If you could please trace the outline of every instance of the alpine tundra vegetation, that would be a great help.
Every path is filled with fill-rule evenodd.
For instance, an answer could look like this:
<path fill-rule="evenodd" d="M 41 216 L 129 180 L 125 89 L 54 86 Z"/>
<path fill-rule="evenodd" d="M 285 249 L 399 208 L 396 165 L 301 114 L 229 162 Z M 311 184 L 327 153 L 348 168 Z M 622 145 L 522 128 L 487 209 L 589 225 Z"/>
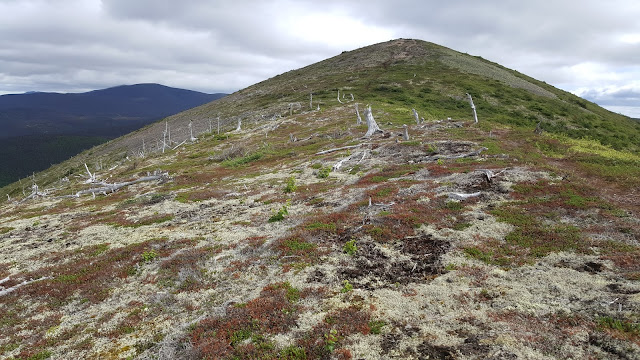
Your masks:
<path fill-rule="evenodd" d="M 202 106 L 180 113 L 87 151 L 59 165 L 1 189 L 0 234 L 0 357 L 8 359 L 621 359 L 640 359 L 640 123 L 495 63 L 423 41 L 399 39 L 351 51 L 301 69 L 287 72 Z"/>

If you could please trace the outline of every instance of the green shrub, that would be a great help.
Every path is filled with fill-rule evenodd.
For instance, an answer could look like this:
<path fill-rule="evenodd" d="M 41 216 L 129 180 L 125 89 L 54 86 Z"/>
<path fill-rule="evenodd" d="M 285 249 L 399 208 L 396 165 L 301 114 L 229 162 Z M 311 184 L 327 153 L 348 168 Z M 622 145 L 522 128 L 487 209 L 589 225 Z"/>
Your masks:
<path fill-rule="evenodd" d="M 331 171 L 331 168 L 329 167 L 322 167 L 318 172 L 317 177 L 322 179 L 328 177 Z"/>
<path fill-rule="evenodd" d="M 158 257 L 158 253 L 157 252 L 153 250 L 148 250 L 150 251 L 146 251 L 141 254 L 142 261 L 146 263 L 151 262 Z"/>
<path fill-rule="evenodd" d="M 381 332 L 382 327 L 386 325 L 386 322 L 381 320 L 373 320 L 375 321 L 371 321 L 368 323 L 370 330 L 371 334 L 379 335 Z"/>
<path fill-rule="evenodd" d="M 288 178 L 284 189 L 284 193 L 294 193 L 297 188 L 296 184 L 295 183 L 295 178 L 292 176 Z"/>
<path fill-rule="evenodd" d="M 342 293 L 346 293 L 351 291 L 353 290 L 353 286 L 348 280 L 344 280 L 343 283 L 343 287 L 341 290 Z"/>
<path fill-rule="evenodd" d="M 269 218 L 268 222 L 275 222 L 284 220 L 285 216 L 288 215 L 288 209 L 289 201 L 287 201 L 287 204 L 283 205 L 281 209 L 280 209 L 276 212 Z"/>
<path fill-rule="evenodd" d="M 357 251 L 357 247 L 355 243 L 357 241 L 354 239 L 350 239 L 352 240 L 347 241 L 344 246 L 343 249 L 344 252 L 351 256 L 355 255 L 355 254 Z"/>

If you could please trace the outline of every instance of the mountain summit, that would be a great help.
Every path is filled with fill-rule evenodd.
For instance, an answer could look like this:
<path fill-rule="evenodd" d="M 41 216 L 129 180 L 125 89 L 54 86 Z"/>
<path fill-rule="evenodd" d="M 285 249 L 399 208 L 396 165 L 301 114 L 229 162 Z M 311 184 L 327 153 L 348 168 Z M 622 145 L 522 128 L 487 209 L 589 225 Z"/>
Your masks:
<path fill-rule="evenodd" d="M 173 116 L 97 147 L 46 171 L 1 189 L 8 200 L 0 208 L 0 312 L 0 355 L 11 358 L 271 359 L 544 359 L 589 358 L 627 359 L 640 357 L 637 316 L 640 305 L 640 227 L 638 193 L 640 186 L 640 123 L 492 62 L 419 40 L 400 39 L 347 52 L 318 63 L 282 74 L 217 100 Z"/>

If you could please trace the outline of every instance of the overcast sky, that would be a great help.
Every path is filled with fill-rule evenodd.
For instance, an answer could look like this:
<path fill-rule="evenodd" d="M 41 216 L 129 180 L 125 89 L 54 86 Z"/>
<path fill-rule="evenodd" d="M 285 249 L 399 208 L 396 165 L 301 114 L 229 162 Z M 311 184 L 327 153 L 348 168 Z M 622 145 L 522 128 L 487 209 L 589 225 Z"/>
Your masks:
<path fill-rule="evenodd" d="M 411 0 L 269 1 L 225 0 L 0 0 L 0 94 L 37 91 L 78 92 L 119 85 L 150 82 L 211 93 L 235 91 L 283 72 L 302 67 L 349 50 L 397 38 L 417 38 L 488 59 L 584 97 L 617 112 L 640 118 L 640 2 L 636 0 L 552 0 L 529 1 L 505 0 L 459 1 Z"/>

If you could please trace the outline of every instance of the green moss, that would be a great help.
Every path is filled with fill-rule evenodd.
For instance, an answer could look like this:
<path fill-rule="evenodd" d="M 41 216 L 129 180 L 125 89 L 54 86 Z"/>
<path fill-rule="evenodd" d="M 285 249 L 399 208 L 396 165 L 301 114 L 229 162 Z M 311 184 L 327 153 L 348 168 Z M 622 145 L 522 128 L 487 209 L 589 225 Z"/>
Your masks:
<path fill-rule="evenodd" d="M 323 230 L 332 232 L 336 231 L 337 228 L 335 223 L 329 223 L 315 222 L 307 225 L 304 227 L 308 230 Z"/>
<path fill-rule="evenodd" d="M 470 247 L 472 248 L 468 248 L 464 249 L 464 253 L 471 258 L 479 260 L 488 264 L 492 264 L 493 262 L 493 253 L 491 252 L 486 252 L 476 247 Z"/>
<path fill-rule="evenodd" d="M 40 360 L 47 359 L 52 356 L 52 352 L 47 350 L 43 350 L 25 359 L 30 360 Z"/>
<path fill-rule="evenodd" d="M 289 360 L 307 360 L 308 358 L 306 352 L 304 348 L 297 346 L 291 345 L 283 349 L 282 349 L 278 355 L 278 359 Z"/>
<path fill-rule="evenodd" d="M 304 251 L 316 249 L 317 245 L 310 243 L 297 239 L 291 239 L 284 242 L 285 247 L 292 251 Z"/>
<path fill-rule="evenodd" d="M 632 335 L 636 336 L 640 336 L 640 324 L 621 319 L 616 319 L 609 316 L 599 317 L 597 321 L 598 326 L 602 329 L 611 329 L 615 330 Z"/>
<path fill-rule="evenodd" d="M 0 234 L 4 234 L 9 232 L 15 229 L 12 227 L 0 227 Z"/>
<path fill-rule="evenodd" d="M 261 152 L 257 152 L 238 158 L 226 160 L 221 163 L 222 166 L 230 168 L 236 168 L 250 163 L 258 160 L 262 159 L 263 155 Z"/>
<path fill-rule="evenodd" d="M 381 334 L 382 330 L 382 329 L 386 324 L 386 322 L 382 320 L 373 320 L 375 321 L 371 321 L 368 323 L 370 330 L 370 332 L 375 335 L 377 335 Z"/>
<path fill-rule="evenodd" d="M 450 210 L 457 211 L 462 210 L 464 206 L 461 202 L 450 200 L 452 201 L 447 201 L 445 204 L 445 208 Z"/>

